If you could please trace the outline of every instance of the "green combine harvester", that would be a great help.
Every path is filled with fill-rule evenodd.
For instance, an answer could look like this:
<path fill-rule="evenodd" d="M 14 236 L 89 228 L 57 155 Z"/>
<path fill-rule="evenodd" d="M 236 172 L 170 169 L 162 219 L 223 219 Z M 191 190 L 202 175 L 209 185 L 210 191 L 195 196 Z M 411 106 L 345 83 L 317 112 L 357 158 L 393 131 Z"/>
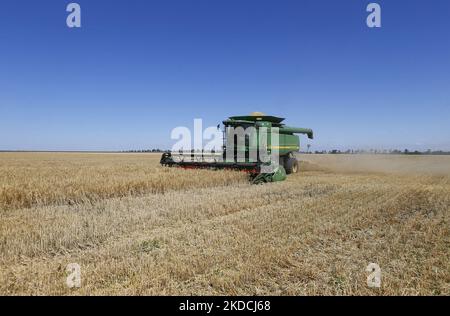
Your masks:
<path fill-rule="evenodd" d="M 193 150 L 187 153 L 166 152 L 162 156 L 160 161 L 161 165 L 171 167 L 175 166 L 190 169 L 196 168 L 211 169 L 225 169 L 240 170 L 249 173 L 251 181 L 255 184 L 269 182 L 282 181 L 286 179 L 286 174 L 297 173 L 299 168 L 298 162 L 293 153 L 300 151 L 300 142 L 298 134 L 306 134 L 309 139 L 313 139 L 313 133 L 312 129 L 290 127 L 283 124 L 284 118 L 269 116 L 259 112 L 246 116 L 234 116 L 224 121 L 223 142 L 222 151 L 217 153 L 213 152 L 209 153 L 199 152 Z"/>

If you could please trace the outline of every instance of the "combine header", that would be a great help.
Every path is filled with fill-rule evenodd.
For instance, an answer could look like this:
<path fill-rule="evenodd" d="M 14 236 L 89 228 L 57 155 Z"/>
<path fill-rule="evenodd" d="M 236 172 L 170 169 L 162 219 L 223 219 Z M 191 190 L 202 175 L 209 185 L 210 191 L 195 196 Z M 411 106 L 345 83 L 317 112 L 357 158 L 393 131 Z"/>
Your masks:
<path fill-rule="evenodd" d="M 286 174 L 298 173 L 298 162 L 294 155 L 300 148 L 299 136 L 293 134 L 306 134 L 310 140 L 314 137 L 312 129 L 289 127 L 282 123 L 285 119 L 256 112 L 248 116 L 234 116 L 224 121 L 223 144 L 221 152 L 197 152 L 193 150 L 189 152 L 168 152 L 163 154 L 160 161 L 161 165 L 171 167 L 176 166 L 186 168 L 227 169 L 239 170 L 248 172 L 253 183 L 260 183 L 286 180 Z"/>

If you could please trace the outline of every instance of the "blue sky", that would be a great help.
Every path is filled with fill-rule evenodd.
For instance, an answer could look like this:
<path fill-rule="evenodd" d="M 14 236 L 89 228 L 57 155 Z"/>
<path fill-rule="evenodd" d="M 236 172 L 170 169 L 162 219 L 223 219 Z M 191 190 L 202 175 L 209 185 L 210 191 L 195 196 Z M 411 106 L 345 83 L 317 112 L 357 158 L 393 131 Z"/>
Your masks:
<path fill-rule="evenodd" d="M 304 144 L 311 143 L 313 150 L 357 148 L 450 149 L 450 2 L 446 0 L 377 1 L 382 7 L 382 29 L 369 29 L 366 25 L 366 6 L 370 1 L 350 0 L 330 1 L 202 0 L 127 1 L 79 0 L 82 11 L 82 29 L 69 29 L 66 25 L 66 6 L 70 1 L 57 0 L 21 1 L 5 0 L 0 5 L 0 150 L 120 150 L 171 146 L 170 131 L 177 126 L 193 127 L 193 118 L 203 118 L 205 125 L 215 125 L 228 116 L 260 111 L 284 117 L 289 125 L 314 128 L 316 138 L 311 142 L 302 137 Z"/>

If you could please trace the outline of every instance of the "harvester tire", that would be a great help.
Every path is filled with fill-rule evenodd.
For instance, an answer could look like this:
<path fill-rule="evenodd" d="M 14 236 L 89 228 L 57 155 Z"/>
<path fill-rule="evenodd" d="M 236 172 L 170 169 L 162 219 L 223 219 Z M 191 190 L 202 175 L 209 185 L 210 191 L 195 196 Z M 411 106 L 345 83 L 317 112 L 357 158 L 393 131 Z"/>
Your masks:
<path fill-rule="evenodd" d="M 285 166 L 286 174 L 298 173 L 298 162 L 296 158 L 295 158 L 290 157 L 285 160 Z"/>

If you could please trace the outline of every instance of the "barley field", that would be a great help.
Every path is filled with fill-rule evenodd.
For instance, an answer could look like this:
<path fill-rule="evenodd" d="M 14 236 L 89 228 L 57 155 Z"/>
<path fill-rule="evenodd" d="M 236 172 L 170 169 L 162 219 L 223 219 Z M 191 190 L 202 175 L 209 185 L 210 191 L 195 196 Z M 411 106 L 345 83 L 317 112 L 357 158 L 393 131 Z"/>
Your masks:
<path fill-rule="evenodd" d="M 245 174 L 231 171 L 187 170 L 159 167 L 159 155 L 146 154 L 30 153 L 0 153 L 0 295 L 334 295 L 450 295 L 450 157 L 420 156 L 392 156 L 298 155 L 301 162 L 300 173 L 290 176 L 283 182 L 261 185 L 249 185 Z M 81 267 L 81 288 L 68 288 L 66 266 L 75 262 Z M 378 264 L 381 270 L 381 288 L 368 287 L 366 268 L 370 262 Z"/>

